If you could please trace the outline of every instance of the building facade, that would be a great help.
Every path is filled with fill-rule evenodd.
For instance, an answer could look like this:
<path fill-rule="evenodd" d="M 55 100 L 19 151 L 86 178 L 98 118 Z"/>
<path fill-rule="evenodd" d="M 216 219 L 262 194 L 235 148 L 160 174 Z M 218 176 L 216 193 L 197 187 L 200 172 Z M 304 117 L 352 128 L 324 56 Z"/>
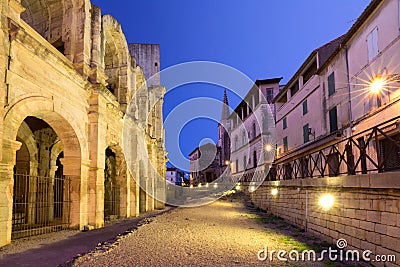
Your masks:
<path fill-rule="evenodd" d="M 162 119 L 162 99 L 165 89 L 158 84 L 146 85 L 146 73 L 137 62 L 135 53 L 131 54 L 120 24 L 111 15 L 102 15 L 100 8 L 91 4 L 89 0 L 75 1 L 64 0 L 50 1 L 1 0 L 0 39 L 2 43 L 0 50 L 0 75 L 5 78 L 1 81 L 0 134 L 0 246 L 10 243 L 12 238 L 22 237 L 25 233 L 31 234 L 69 227 L 87 229 L 103 227 L 105 219 L 136 216 L 141 212 L 163 207 L 163 203 L 155 200 L 154 196 L 161 201 L 164 196 L 165 180 L 161 182 L 156 177 L 165 177 L 165 155 Z M 129 117 L 125 116 L 128 109 L 149 112 L 131 113 Z M 147 64 L 153 66 L 157 63 L 151 56 Z M 140 62 L 146 62 L 145 57 L 140 57 Z"/>
<path fill-rule="evenodd" d="M 341 174 L 365 173 L 369 171 L 383 172 L 400 168 L 400 160 L 397 156 L 399 136 L 396 129 L 398 112 L 399 64 L 395 63 L 399 58 L 399 1 L 373 1 L 346 34 L 313 51 L 282 91 L 274 100 L 277 107 L 277 116 L 276 123 L 278 147 L 276 164 L 281 166 L 280 170 L 281 178 L 304 177 L 319 175 L 337 176 Z M 316 151 L 321 151 L 320 167 L 316 163 Z M 341 141 L 348 140 L 332 149 L 331 145 Z M 364 152 L 369 156 L 361 156 Z M 314 158 L 309 157 L 314 153 Z"/>
<path fill-rule="evenodd" d="M 235 109 L 230 116 L 229 133 L 231 141 L 230 165 L 231 173 L 236 181 L 262 181 L 267 174 L 274 158 L 275 152 L 274 142 L 276 133 L 274 131 L 274 126 L 275 106 L 271 101 L 280 91 L 281 87 L 279 84 L 282 78 L 270 78 L 272 79 L 257 80 L 254 85 L 249 91 L 243 100 Z"/>
<path fill-rule="evenodd" d="M 221 170 L 220 148 L 216 145 L 209 143 L 200 146 L 195 149 L 189 154 L 190 166 L 190 184 L 195 186 L 199 185 L 203 185 L 214 181 L 220 177 L 222 173 Z"/>
<path fill-rule="evenodd" d="M 276 215 L 333 244 L 342 237 L 347 241 L 346 249 L 358 251 L 371 250 L 371 265 L 376 266 L 399 266 L 398 260 L 385 263 L 373 260 L 381 255 L 400 255 L 399 210 L 400 188 L 399 182 L 400 154 L 399 99 L 400 95 L 400 0 L 372 0 L 357 20 L 345 35 L 329 43 L 328 46 L 335 44 L 333 50 L 329 49 L 326 58 L 321 53 L 327 46 L 316 49 L 304 63 L 278 96 L 273 100 L 277 102 L 277 119 L 278 151 L 275 163 L 275 174 L 251 195 L 255 205 Z M 316 66 L 311 73 L 311 77 L 304 84 L 304 76 L 309 77 L 307 69 L 316 58 Z M 323 197 L 327 195 L 333 200 L 329 208 L 324 207 Z"/>
<path fill-rule="evenodd" d="M 176 168 L 169 167 L 171 168 L 167 168 L 166 173 L 166 179 L 167 183 L 170 183 L 176 185 L 182 186 L 184 177 L 184 173 L 183 171 Z"/>

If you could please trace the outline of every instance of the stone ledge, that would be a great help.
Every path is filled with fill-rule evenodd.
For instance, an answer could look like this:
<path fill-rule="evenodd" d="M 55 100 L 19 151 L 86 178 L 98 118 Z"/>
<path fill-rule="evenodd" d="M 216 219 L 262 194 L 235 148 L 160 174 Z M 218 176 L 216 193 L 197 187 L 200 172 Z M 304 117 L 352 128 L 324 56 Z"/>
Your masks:
<path fill-rule="evenodd" d="M 335 177 L 317 178 L 297 179 L 289 180 L 271 181 L 267 181 L 263 183 L 264 186 L 277 187 L 322 187 L 345 188 L 360 188 L 371 189 L 369 188 L 378 189 L 400 189 L 400 172 L 393 172 L 389 173 L 381 173 L 360 175 Z"/>

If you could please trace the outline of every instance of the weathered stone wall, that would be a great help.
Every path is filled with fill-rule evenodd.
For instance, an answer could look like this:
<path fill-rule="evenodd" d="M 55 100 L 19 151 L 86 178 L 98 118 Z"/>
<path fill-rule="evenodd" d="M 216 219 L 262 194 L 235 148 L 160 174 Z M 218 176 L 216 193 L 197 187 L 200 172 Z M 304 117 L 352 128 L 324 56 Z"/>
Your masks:
<path fill-rule="evenodd" d="M 146 79 L 151 79 L 148 85 L 149 87 L 154 86 L 160 86 L 160 73 L 159 75 L 160 68 L 160 45 L 156 44 L 130 44 L 129 47 L 130 53 L 135 59 L 137 64 L 142 67 L 145 75 Z"/>
<path fill-rule="evenodd" d="M 121 26 L 114 18 L 108 15 L 102 16 L 100 8 L 91 5 L 89 0 L 24 1 L 12 0 L 0 0 L 0 33 L 2 45 L 0 51 L 0 74 L 5 82 L 0 84 L 0 162 L 0 247 L 11 241 L 14 182 L 14 165 L 21 169 L 29 167 L 29 174 L 37 175 L 39 170 L 37 149 L 33 149 L 40 139 L 27 129 L 24 120 L 28 116 L 37 118 L 47 123 L 59 139 L 46 160 L 53 164 L 49 165 L 42 160 L 43 166 L 51 166 L 46 173 L 53 177 L 56 169 L 54 164 L 61 151 L 64 157 L 60 159 L 63 174 L 71 178 L 71 209 L 68 215 L 71 228 L 96 228 L 104 226 L 104 204 L 105 192 L 104 177 L 106 148 L 112 149 L 116 159 L 116 182 L 119 187 L 119 216 L 124 217 L 137 216 L 140 212 L 164 207 L 162 203 L 156 203 L 148 194 L 140 194 L 140 181 L 145 181 L 144 190 L 157 191 L 161 196 L 166 184 L 154 183 L 154 176 L 148 170 L 151 161 L 161 177 L 165 174 L 165 155 L 162 119 L 162 104 L 157 104 L 155 114 L 149 122 L 141 114 L 129 121 L 129 151 L 124 151 L 125 147 L 123 143 L 124 117 L 128 105 L 137 110 L 146 110 L 155 91 L 147 87 L 142 69 L 130 55 L 127 42 Z M 135 94 L 141 85 L 140 101 L 136 102 Z M 48 14 L 43 12 L 43 6 L 53 6 Z M 162 98 L 165 88 L 157 93 Z M 141 210 L 140 203 L 147 203 Z M 151 154 L 145 149 L 150 146 Z"/>
<path fill-rule="evenodd" d="M 344 177 L 321 178 L 266 182 L 251 194 L 252 201 L 258 207 L 284 219 L 333 244 L 340 238 L 346 239 L 348 243 L 347 249 L 356 249 L 360 251 L 371 250 L 374 255 L 396 255 L 396 260 L 400 259 L 400 182 L 398 173 L 385 173 Z M 331 193 L 335 198 L 334 207 L 328 211 L 323 210 L 318 204 L 319 198 L 326 193 Z M 279 189 L 277 195 L 272 195 L 270 191 L 275 188 Z M 385 265 L 374 262 L 377 267 Z M 396 266 L 389 263 L 385 266 Z M 308 213 L 306 217 L 306 208 Z"/>

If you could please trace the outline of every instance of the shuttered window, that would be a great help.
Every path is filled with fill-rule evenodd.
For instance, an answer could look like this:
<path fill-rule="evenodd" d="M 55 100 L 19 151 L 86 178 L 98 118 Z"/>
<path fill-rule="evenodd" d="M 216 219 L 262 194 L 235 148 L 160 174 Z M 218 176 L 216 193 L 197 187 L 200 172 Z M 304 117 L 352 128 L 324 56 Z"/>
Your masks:
<path fill-rule="evenodd" d="M 330 129 L 330 133 L 336 132 L 338 129 L 337 112 L 337 108 L 335 107 L 329 111 L 329 117 Z"/>
<path fill-rule="evenodd" d="M 379 53 L 378 44 L 378 29 L 377 27 L 373 29 L 370 34 L 369 33 L 367 37 L 368 53 L 368 60 L 370 61 L 375 58 L 378 54 Z"/>
<path fill-rule="evenodd" d="M 335 83 L 334 72 L 331 72 L 333 73 L 328 76 L 328 95 L 330 96 L 335 93 Z"/>
<path fill-rule="evenodd" d="M 309 141 L 309 125 L 307 124 L 303 126 L 303 135 L 304 143 L 310 142 Z"/>

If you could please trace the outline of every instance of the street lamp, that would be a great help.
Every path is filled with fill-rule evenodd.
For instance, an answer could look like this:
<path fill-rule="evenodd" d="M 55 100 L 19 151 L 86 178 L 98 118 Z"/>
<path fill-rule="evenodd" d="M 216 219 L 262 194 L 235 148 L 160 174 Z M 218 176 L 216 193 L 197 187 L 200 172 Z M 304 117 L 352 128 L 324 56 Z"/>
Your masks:
<path fill-rule="evenodd" d="M 276 196 L 278 193 L 278 189 L 277 188 L 273 188 L 271 191 L 271 195 L 274 196 Z"/>
<path fill-rule="evenodd" d="M 379 95 L 383 89 L 386 83 L 384 78 L 383 78 L 379 75 L 375 76 L 377 77 L 372 78 L 374 79 L 370 82 L 370 91 L 372 94 Z"/>
<path fill-rule="evenodd" d="M 264 148 L 266 152 L 271 152 L 273 148 L 271 144 L 266 144 Z"/>
<path fill-rule="evenodd" d="M 321 196 L 318 203 L 320 207 L 322 207 L 323 210 L 328 211 L 334 206 L 335 200 L 334 196 L 330 194 L 325 194 Z"/>

